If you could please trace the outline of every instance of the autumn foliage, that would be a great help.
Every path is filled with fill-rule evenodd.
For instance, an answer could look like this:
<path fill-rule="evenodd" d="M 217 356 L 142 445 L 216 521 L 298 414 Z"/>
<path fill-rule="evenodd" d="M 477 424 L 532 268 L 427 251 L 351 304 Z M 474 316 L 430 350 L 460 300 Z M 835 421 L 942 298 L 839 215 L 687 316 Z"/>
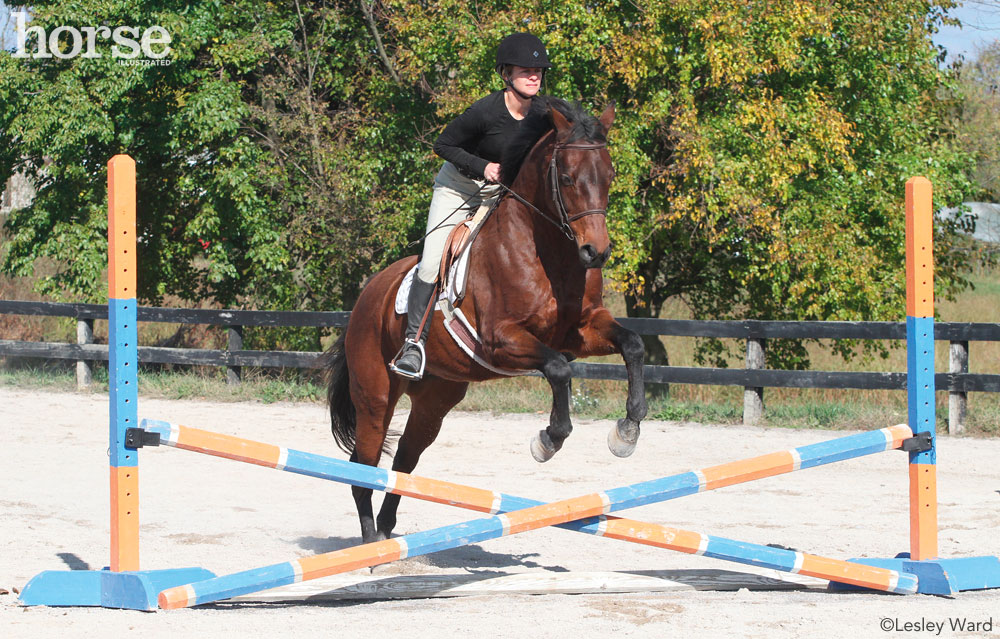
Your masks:
<path fill-rule="evenodd" d="M 326 310 L 350 308 L 366 276 L 416 249 L 408 244 L 422 235 L 437 160 L 430 148 L 442 126 L 478 97 L 501 86 L 492 66 L 496 43 L 511 31 L 528 30 L 544 38 L 555 67 L 546 80 L 546 93 L 581 101 L 595 112 L 614 99 L 619 107 L 610 146 L 617 172 L 608 219 L 617 249 L 607 273 L 634 315 L 657 315 L 666 299 L 680 295 L 700 318 L 899 320 L 904 290 L 902 193 L 906 178 L 920 173 L 935 182 L 936 205 L 954 205 L 970 190 L 971 159 L 956 146 L 943 121 L 954 100 L 952 71 L 942 68 L 930 37 L 952 0 L 883 0 L 877 3 L 840 0 L 657 0 L 464 2 L 458 0 L 196 1 L 185 4 L 83 0 L 32 4 L 34 25 L 162 25 L 173 37 L 170 66 L 121 66 L 110 58 L 25 60 L 0 53 L 0 180 L 19 169 L 33 173 L 42 188 L 33 206 L 11 214 L 5 225 L 11 240 L 0 252 L 6 273 L 27 275 L 38 257 L 54 258 L 65 267 L 40 285 L 48 295 L 90 301 L 103 299 L 105 162 L 113 153 L 129 153 L 139 162 L 142 295 L 153 303 L 167 294 L 229 306 Z M 949 295 L 962 287 L 962 261 L 952 249 L 954 235 L 940 226 L 938 295 Z M 794 363 L 804 352 L 793 343 L 772 349 L 769 356 Z"/>

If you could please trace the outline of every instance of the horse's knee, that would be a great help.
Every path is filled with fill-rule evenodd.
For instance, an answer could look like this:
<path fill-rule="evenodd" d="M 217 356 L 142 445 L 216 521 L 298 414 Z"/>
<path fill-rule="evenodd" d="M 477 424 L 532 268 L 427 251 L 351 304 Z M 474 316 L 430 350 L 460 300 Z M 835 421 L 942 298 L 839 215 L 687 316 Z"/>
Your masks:
<path fill-rule="evenodd" d="M 621 329 L 619 336 L 619 345 L 623 359 L 627 361 L 633 361 L 638 363 L 642 363 L 645 357 L 645 348 L 642 339 L 638 334 L 626 329 Z"/>
<path fill-rule="evenodd" d="M 542 373 L 553 387 L 561 387 L 569 385 L 572 379 L 572 370 L 566 358 L 559 354 L 548 359 L 542 367 Z"/>

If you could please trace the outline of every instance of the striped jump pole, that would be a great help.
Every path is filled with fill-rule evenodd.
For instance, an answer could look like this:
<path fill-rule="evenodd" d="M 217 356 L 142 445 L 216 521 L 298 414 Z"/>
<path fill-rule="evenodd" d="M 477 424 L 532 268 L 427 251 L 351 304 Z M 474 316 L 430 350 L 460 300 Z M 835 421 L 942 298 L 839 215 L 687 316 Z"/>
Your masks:
<path fill-rule="evenodd" d="M 923 434 L 931 441 L 928 450 L 911 452 L 909 461 L 911 529 L 910 556 L 916 560 L 935 559 L 938 555 L 937 494 L 935 425 L 934 298 L 932 185 L 926 178 L 916 177 L 907 181 L 905 188 L 906 236 L 907 312 L 907 388 L 909 425 L 915 434 Z"/>
<path fill-rule="evenodd" d="M 384 469 L 158 420 L 143 419 L 141 425 L 145 432 L 157 435 L 162 445 L 308 476 L 492 514 L 503 513 L 540 505 L 542 502 L 489 490 Z M 854 434 L 796 448 L 673 475 L 639 485 L 656 488 L 658 502 L 900 448 L 913 434 L 905 424 Z M 573 521 L 559 527 L 597 534 L 597 528 Z"/>
<path fill-rule="evenodd" d="M 158 420 L 143 419 L 142 428 L 148 433 L 155 434 L 162 445 L 289 472 L 491 514 L 505 513 L 544 504 L 539 501 L 498 492 L 384 469 Z M 913 435 L 906 425 L 897 426 L 854 434 L 814 444 L 669 476 L 649 483 L 658 487 L 658 502 L 899 448 Z M 606 537 L 613 526 L 616 538 L 645 544 L 648 540 L 643 534 L 628 536 L 629 528 L 646 530 L 654 524 L 609 517 L 599 526 L 596 521 L 569 521 L 557 527 Z"/>
<path fill-rule="evenodd" d="M 931 182 L 925 177 L 912 177 L 905 184 L 906 268 L 907 395 L 909 424 L 915 436 L 923 441 L 923 446 L 909 453 L 910 553 L 902 553 L 893 559 L 857 559 L 852 561 L 918 574 L 921 594 L 954 594 L 961 591 L 1000 587 L 1000 558 L 992 556 L 940 559 L 938 554 L 937 472 L 934 331 L 933 191 Z"/>
<path fill-rule="evenodd" d="M 144 426 L 166 445 L 293 472 L 483 511 L 508 513 L 423 532 L 225 576 L 166 590 L 159 595 L 160 607 L 171 609 L 197 605 L 477 542 L 553 525 L 602 536 L 740 563 L 822 578 L 884 591 L 906 594 L 916 592 L 917 580 L 911 575 L 822 557 L 652 524 L 604 516 L 610 511 L 625 509 L 899 447 L 911 434 L 906 426 L 897 426 L 659 479 L 551 504 L 380 469 L 163 422 L 144 421 Z"/>
<path fill-rule="evenodd" d="M 137 359 L 135 346 L 137 342 L 136 255 L 136 228 L 135 161 L 126 156 L 116 156 L 108 164 L 108 230 L 109 326 L 115 326 L 113 339 L 109 339 L 109 386 L 111 390 L 109 435 L 111 506 L 111 547 L 110 568 L 112 572 L 139 570 L 138 457 L 135 450 L 125 448 L 125 430 L 137 424 Z"/>

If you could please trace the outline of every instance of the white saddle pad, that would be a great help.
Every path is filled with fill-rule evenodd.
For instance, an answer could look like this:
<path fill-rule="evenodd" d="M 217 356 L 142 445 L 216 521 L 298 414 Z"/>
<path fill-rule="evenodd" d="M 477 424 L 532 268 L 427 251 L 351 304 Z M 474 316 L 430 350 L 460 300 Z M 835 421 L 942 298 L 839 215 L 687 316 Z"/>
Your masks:
<path fill-rule="evenodd" d="M 439 292 L 439 300 L 445 300 L 454 305 L 464 291 L 467 279 L 467 269 L 470 251 L 468 246 L 452 266 L 449 274 L 447 290 Z M 400 285 L 396 295 L 394 304 L 396 313 L 401 315 L 406 314 L 408 305 L 408 294 L 419 265 L 419 263 L 408 271 Z"/>
<path fill-rule="evenodd" d="M 465 288 L 469 250 L 468 246 L 458 260 L 452 266 L 447 290 L 440 292 L 436 308 L 444 314 L 444 325 L 449 334 L 460 348 L 477 363 L 487 369 L 502 375 L 512 376 L 528 374 L 532 371 L 503 369 L 495 367 L 486 361 L 481 354 L 481 341 L 475 329 L 460 310 L 453 305 Z M 394 303 L 396 313 L 402 315 L 407 313 L 408 294 L 419 265 L 419 263 L 407 273 L 400 285 Z"/>

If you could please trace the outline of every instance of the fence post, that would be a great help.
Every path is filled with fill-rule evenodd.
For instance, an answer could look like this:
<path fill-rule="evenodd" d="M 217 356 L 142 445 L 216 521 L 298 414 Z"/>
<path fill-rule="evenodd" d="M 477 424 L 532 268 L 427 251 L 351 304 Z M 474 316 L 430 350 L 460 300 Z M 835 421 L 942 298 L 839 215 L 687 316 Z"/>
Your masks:
<path fill-rule="evenodd" d="M 243 350 L 243 346 L 244 326 L 229 326 L 227 331 L 228 337 L 227 351 L 231 352 Z M 227 369 L 227 384 L 232 385 L 239 385 L 241 382 L 241 367 L 237 366 L 229 366 Z"/>
<path fill-rule="evenodd" d="M 90 386 L 92 382 L 92 367 L 89 360 L 78 360 L 76 364 L 76 373 L 77 389 L 81 390 Z M 93 319 L 77 319 L 77 344 L 82 345 L 93 344 Z"/>
<path fill-rule="evenodd" d="M 745 387 L 744 394 L 744 400 L 743 421 L 744 425 L 756 425 L 762 420 L 764 413 L 763 387 Z M 755 370 L 765 368 L 765 338 L 747 338 L 746 355 L 746 369 Z"/>
<path fill-rule="evenodd" d="M 964 432 L 967 413 L 967 392 L 949 390 L 949 407 L 948 430 L 949 434 L 956 435 Z M 950 341 L 949 373 L 968 373 L 968 341 Z"/>

